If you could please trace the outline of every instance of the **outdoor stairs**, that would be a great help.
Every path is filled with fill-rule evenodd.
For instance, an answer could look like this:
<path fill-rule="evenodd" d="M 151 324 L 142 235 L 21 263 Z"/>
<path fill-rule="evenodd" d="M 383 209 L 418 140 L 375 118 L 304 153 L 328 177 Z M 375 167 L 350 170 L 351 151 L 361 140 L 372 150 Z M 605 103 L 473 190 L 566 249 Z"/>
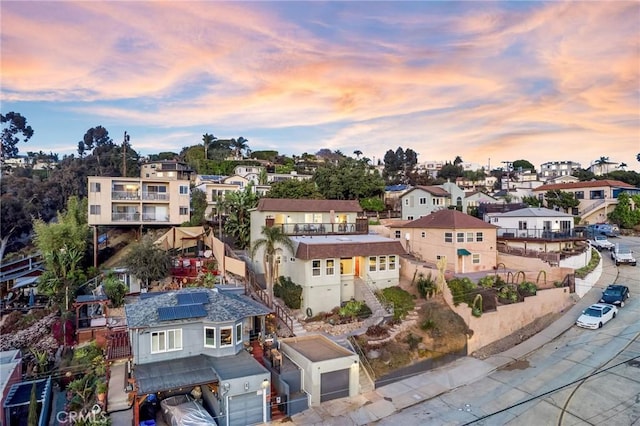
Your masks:
<path fill-rule="evenodd" d="M 293 335 L 299 337 L 307 334 L 307 330 L 304 327 L 297 319 L 293 318 Z"/>
<path fill-rule="evenodd" d="M 371 326 L 380 324 L 388 314 L 370 287 L 361 278 L 355 277 L 354 284 L 356 288 L 356 293 L 361 294 L 365 302 L 372 312 L 372 315 L 364 321 L 365 330 Z"/>
<path fill-rule="evenodd" d="M 127 373 L 127 360 L 119 360 L 111 364 L 108 384 L 107 399 L 107 412 L 114 412 L 129 409 L 131 406 L 129 402 L 128 394 L 125 389 L 127 385 L 126 381 Z"/>
<path fill-rule="evenodd" d="M 279 420 L 285 417 L 285 413 L 284 413 L 279 410 L 277 402 L 276 403 L 277 392 L 274 385 L 272 379 L 270 392 L 271 398 L 270 404 L 271 412 L 271 421 Z M 262 346 L 259 341 L 255 340 L 256 341 L 251 342 L 251 354 L 261 365 L 265 366 L 264 355 Z"/>

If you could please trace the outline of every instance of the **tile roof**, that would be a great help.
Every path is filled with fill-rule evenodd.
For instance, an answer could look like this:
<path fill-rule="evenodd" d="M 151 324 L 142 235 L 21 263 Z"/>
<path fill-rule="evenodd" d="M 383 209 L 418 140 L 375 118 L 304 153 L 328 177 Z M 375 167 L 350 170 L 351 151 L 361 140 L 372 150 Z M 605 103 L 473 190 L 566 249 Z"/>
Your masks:
<path fill-rule="evenodd" d="M 154 293 L 149 293 L 137 302 L 125 305 L 125 311 L 128 328 L 136 328 L 168 324 L 169 321 L 159 321 L 158 308 L 178 306 L 178 294 L 207 292 L 209 297 L 209 303 L 205 303 L 206 316 L 196 320 L 206 322 L 229 322 L 253 316 L 265 315 L 271 312 L 270 309 L 247 297 L 226 292 L 222 293 L 212 289 L 194 287 L 170 292 L 162 293 L 155 296 L 149 296 Z M 192 319 L 170 321 L 171 323 L 192 321 Z"/>
<path fill-rule="evenodd" d="M 457 210 L 447 209 L 443 209 L 430 214 L 410 222 L 402 226 L 404 228 L 428 228 L 451 229 L 496 229 L 498 227 L 475 217 L 468 215 Z"/>
<path fill-rule="evenodd" d="M 493 213 L 492 216 L 503 217 L 555 217 L 572 218 L 574 217 L 570 214 L 557 211 L 546 208 L 524 208 L 516 210 L 503 213 Z"/>
<path fill-rule="evenodd" d="M 633 185 L 617 180 L 604 179 L 606 180 L 594 180 L 588 181 L 574 182 L 550 184 L 546 184 L 533 189 L 534 192 L 554 190 L 577 189 L 583 188 L 602 187 L 612 187 L 631 188 L 635 188 Z"/>
<path fill-rule="evenodd" d="M 327 200 L 305 199 L 283 199 L 261 198 L 257 207 L 257 211 L 290 212 L 329 212 L 333 210 L 335 212 L 354 212 L 359 213 L 364 211 L 357 200 Z"/>
<path fill-rule="evenodd" d="M 366 235 L 334 236 L 302 237 L 291 237 L 296 245 L 296 258 L 304 260 L 348 257 L 359 256 L 398 255 L 405 254 L 405 251 L 399 241 L 376 235 Z"/>

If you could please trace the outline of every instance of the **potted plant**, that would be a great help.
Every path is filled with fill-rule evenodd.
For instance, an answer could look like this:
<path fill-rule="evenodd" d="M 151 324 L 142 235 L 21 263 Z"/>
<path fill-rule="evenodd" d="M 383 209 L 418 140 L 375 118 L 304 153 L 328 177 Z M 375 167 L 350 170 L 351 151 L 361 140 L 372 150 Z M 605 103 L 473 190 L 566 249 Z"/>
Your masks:
<path fill-rule="evenodd" d="M 106 382 L 102 380 L 99 380 L 96 385 L 96 394 L 98 402 L 103 403 L 105 400 L 108 387 Z"/>

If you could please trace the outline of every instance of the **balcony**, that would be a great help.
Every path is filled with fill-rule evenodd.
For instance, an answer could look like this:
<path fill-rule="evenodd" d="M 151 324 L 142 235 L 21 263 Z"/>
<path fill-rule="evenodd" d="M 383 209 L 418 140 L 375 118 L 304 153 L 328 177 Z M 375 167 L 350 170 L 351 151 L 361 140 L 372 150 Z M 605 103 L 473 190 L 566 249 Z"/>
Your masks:
<path fill-rule="evenodd" d="M 267 226 L 276 226 L 281 228 L 284 234 L 289 235 L 338 235 L 342 234 L 346 235 L 351 234 L 368 234 L 368 220 L 364 218 L 351 223 L 307 223 L 269 224 L 269 219 L 267 219 Z"/>
<path fill-rule="evenodd" d="M 169 193 L 163 192 L 143 192 L 142 197 L 143 200 L 148 201 L 169 201 L 170 199 Z"/>
<path fill-rule="evenodd" d="M 142 215 L 139 213 L 120 213 L 112 212 L 111 218 L 112 222 L 127 223 L 140 223 L 141 221 L 147 223 L 169 223 L 169 215 L 162 215 L 151 213 L 143 213 Z"/>
<path fill-rule="evenodd" d="M 112 200 L 125 200 L 138 201 L 140 200 L 140 196 L 138 192 L 136 191 L 112 191 Z"/>
<path fill-rule="evenodd" d="M 558 230 L 536 229 L 499 228 L 497 231 L 497 235 L 498 239 L 509 240 L 531 240 L 554 241 L 578 241 L 587 239 L 584 234 L 585 233 L 574 230 Z"/>

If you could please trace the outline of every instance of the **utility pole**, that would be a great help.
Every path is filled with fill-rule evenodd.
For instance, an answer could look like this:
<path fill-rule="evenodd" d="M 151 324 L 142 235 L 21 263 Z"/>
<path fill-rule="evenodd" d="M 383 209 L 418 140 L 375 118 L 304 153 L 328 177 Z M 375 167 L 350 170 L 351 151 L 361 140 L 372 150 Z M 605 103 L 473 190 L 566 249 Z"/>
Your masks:
<path fill-rule="evenodd" d="M 124 134 L 124 138 L 122 148 L 122 172 L 123 178 L 127 176 L 126 158 L 127 150 L 127 143 L 129 142 L 130 138 L 130 137 L 125 130 Z"/>
<path fill-rule="evenodd" d="M 509 190 L 509 174 L 511 170 L 513 162 L 511 161 L 504 161 L 500 162 L 506 164 L 506 187 L 507 193 Z"/>

